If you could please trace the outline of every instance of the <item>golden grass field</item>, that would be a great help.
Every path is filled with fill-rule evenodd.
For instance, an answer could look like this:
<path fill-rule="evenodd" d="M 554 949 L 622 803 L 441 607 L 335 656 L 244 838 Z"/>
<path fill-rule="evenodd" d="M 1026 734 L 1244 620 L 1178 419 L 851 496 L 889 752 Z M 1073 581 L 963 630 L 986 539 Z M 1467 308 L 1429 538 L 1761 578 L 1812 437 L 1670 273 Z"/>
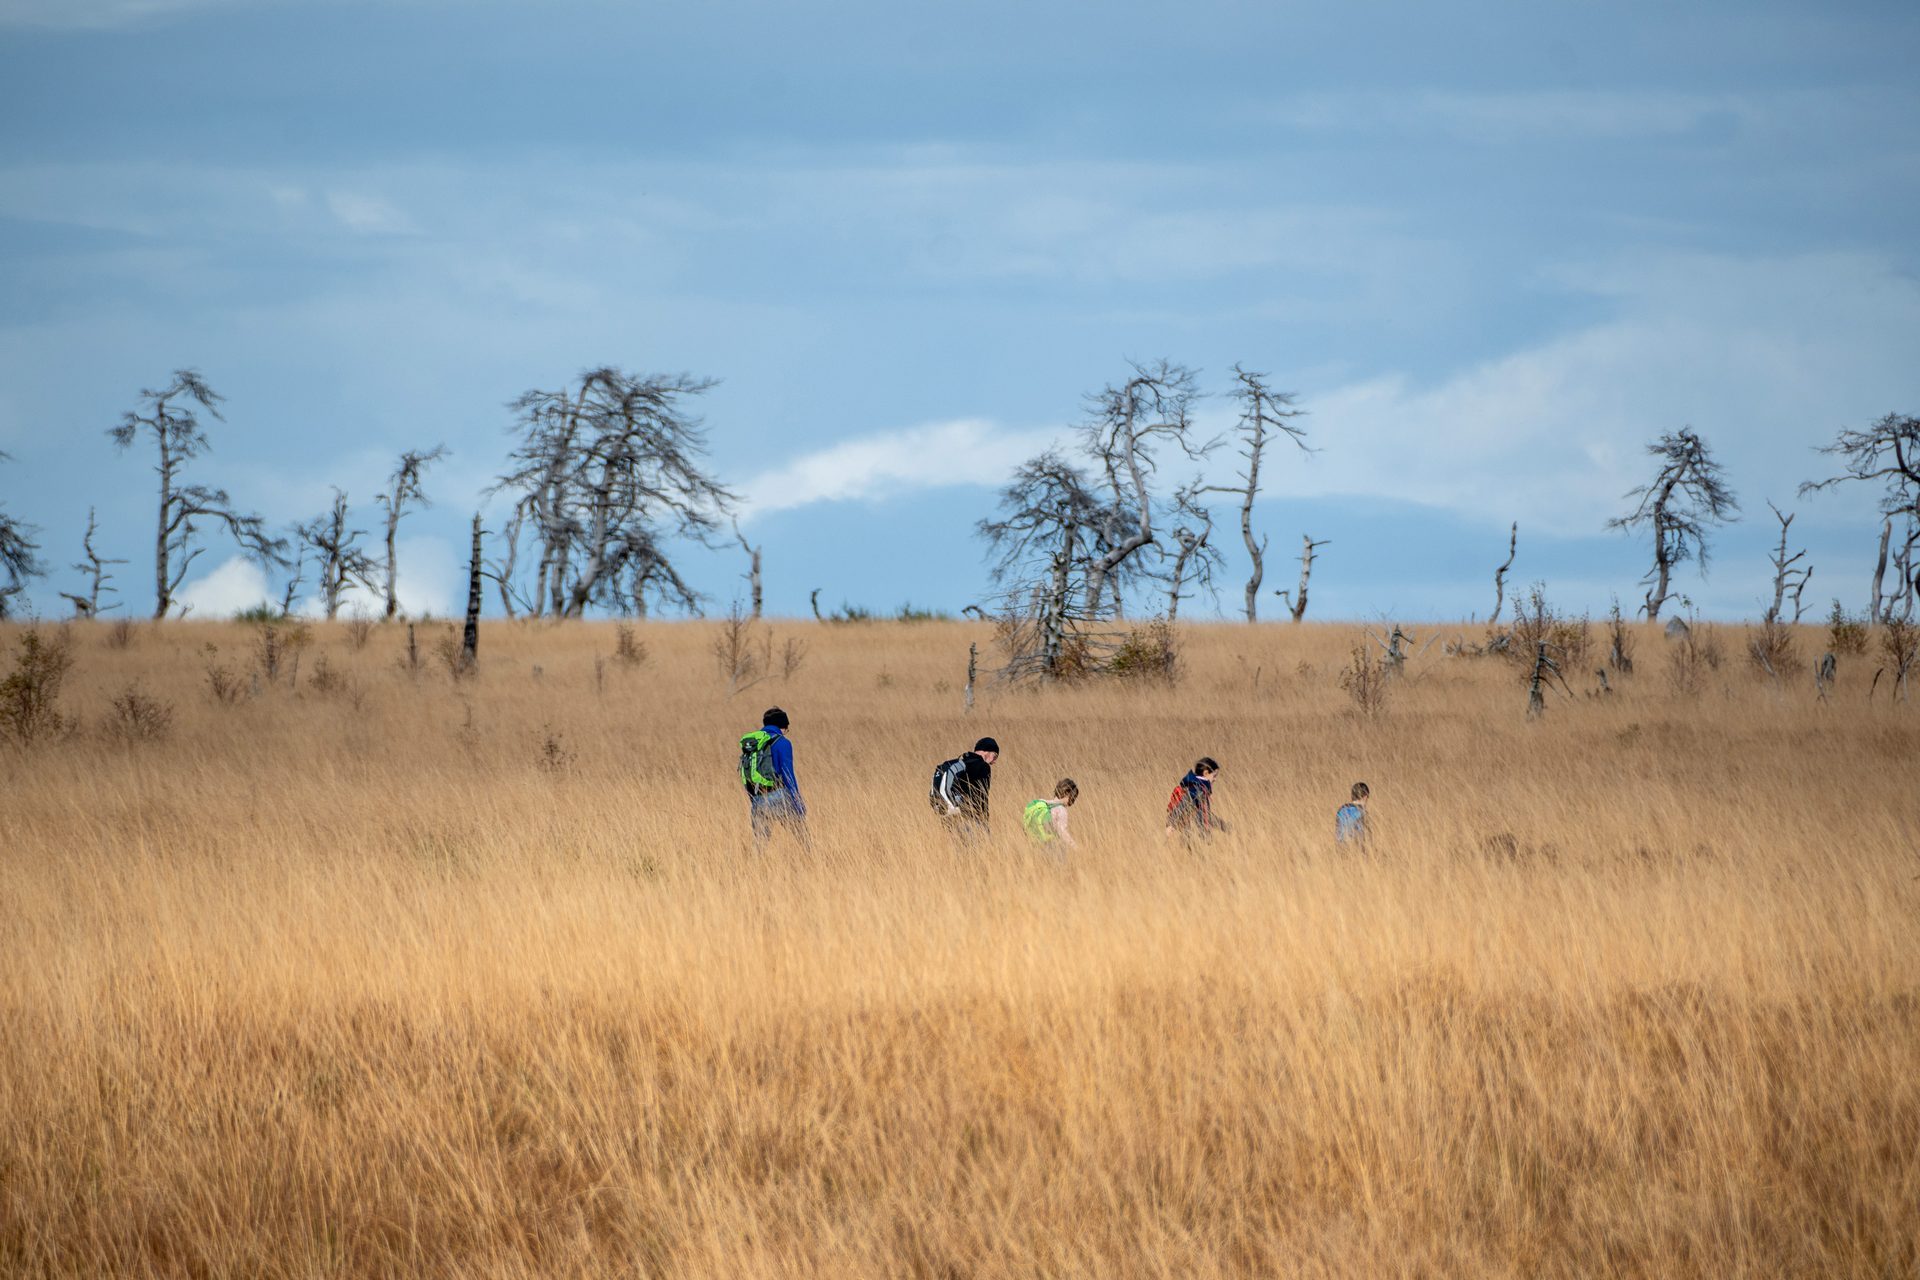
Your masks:
<path fill-rule="evenodd" d="M 1426 651 L 1378 719 L 1357 717 L 1335 679 L 1358 627 L 1188 627 L 1181 684 L 982 690 L 962 714 L 967 624 L 774 625 L 811 646 L 800 672 L 727 698 L 704 624 L 644 624 L 645 666 L 615 664 L 611 625 L 486 624 L 478 675 L 457 684 L 431 655 L 417 678 L 396 666 L 405 627 L 383 626 L 356 652 L 344 626 L 316 626 L 299 673 L 223 707 L 207 695 L 205 644 L 244 670 L 251 627 L 175 623 L 112 648 L 105 625 L 75 626 L 67 739 L 0 755 L 0 1269 L 6 1276 L 1915 1276 L 1920 1262 L 1920 705 L 1865 700 L 1874 659 L 1844 658 L 1834 701 L 1754 676 L 1737 650 L 1698 697 L 1675 695 L 1652 628 L 1613 697 L 1558 699 L 1532 724 L 1515 667 Z M 752 854 L 732 744 L 773 701 L 788 708 L 816 844 Z M 965 852 L 944 842 L 922 798 L 932 766 L 988 732 L 999 738 L 993 845 Z M 1201 753 L 1225 762 L 1216 800 L 1234 835 L 1191 850 L 1158 834 L 1168 790 Z M 1078 850 L 1062 868 L 1022 844 L 1016 810 L 1066 773 L 1079 780 Z M 132 682 L 176 709 L 164 742 L 126 745 L 101 734 L 110 699 Z M 1372 784 L 1375 842 L 1364 854 L 1332 847 L 1332 813 L 1356 778 Z M 339 688 L 312 682 L 320 654 Z"/>

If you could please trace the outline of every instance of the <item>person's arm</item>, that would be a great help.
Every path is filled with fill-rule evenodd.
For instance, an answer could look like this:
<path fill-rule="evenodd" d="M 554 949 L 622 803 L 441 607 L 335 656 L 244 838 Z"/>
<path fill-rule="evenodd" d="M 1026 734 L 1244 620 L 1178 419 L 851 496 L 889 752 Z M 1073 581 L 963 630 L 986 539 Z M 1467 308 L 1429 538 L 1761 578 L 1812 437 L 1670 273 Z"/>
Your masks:
<path fill-rule="evenodd" d="M 1071 835 L 1069 823 L 1069 806 L 1058 806 L 1053 813 L 1053 827 L 1055 836 L 1064 847 L 1071 848 L 1076 847 L 1076 843 Z"/>
<path fill-rule="evenodd" d="M 801 796 L 794 768 L 793 748 L 791 743 L 783 733 L 774 739 L 771 754 L 775 777 L 797 812 L 804 815 L 805 806 Z"/>

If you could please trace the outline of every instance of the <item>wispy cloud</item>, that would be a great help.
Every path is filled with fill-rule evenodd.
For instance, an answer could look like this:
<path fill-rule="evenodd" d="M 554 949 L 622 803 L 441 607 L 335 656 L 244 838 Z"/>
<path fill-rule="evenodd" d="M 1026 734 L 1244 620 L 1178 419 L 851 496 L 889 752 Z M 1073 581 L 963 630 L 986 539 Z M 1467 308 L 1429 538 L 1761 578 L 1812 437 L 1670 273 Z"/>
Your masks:
<path fill-rule="evenodd" d="M 1019 463 L 1059 441 L 1066 433 L 1063 428 L 1011 429 L 980 419 L 958 419 L 856 437 L 798 457 L 781 466 L 755 475 L 742 486 L 745 510 L 751 515 L 794 509 L 823 502 L 872 500 L 945 487 L 1002 484 Z"/>

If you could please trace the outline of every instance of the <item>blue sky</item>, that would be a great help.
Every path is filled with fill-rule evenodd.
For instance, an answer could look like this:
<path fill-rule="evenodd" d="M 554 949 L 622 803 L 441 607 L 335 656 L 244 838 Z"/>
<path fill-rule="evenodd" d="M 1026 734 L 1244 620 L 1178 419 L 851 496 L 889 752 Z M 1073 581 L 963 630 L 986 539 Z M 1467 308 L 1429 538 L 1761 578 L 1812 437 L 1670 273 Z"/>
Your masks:
<path fill-rule="evenodd" d="M 1160 355 L 1200 367 L 1215 390 L 1239 360 L 1299 393 L 1318 454 L 1277 456 L 1256 520 L 1273 541 L 1269 586 L 1291 585 L 1300 533 L 1333 540 L 1315 569 L 1315 616 L 1484 614 L 1510 520 L 1522 525 L 1515 576 L 1580 609 L 1637 599 L 1645 549 L 1601 527 L 1644 473 L 1643 442 L 1690 423 L 1721 455 L 1748 516 L 1719 535 L 1711 577 L 1679 583 L 1708 613 L 1757 614 L 1778 501 L 1816 567 L 1810 597 L 1862 606 L 1878 529 L 1867 492 L 1794 498 L 1836 428 L 1919 408 L 1920 11 L 1910 5 L 1652 4 L 665 4 L 250 0 L 0 0 L 0 451 L 0 506 L 34 524 L 52 565 L 74 560 L 91 503 L 132 613 L 150 609 L 151 478 L 145 458 L 115 451 L 104 434 L 141 389 L 193 364 L 229 399 L 200 477 L 280 524 L 319 513 L 338 484 L 363 511 L 400 448 L 446 442 L 454 456 L 428 477 L 436 505 L 405 526 L 402 599 L 443 613 L 461 598 L 462 529 L 506 455 L 507 400 L 601 363 L 722 378 L 704 404 L 719 472 L 749 498 L 746 527 L 765 550 L 769 608 L 803 614 L 812 587 L 829 603 L 964 605 L 986 591 L 986 561 L 970 530 L 1010 468 L 1072 427 L 1087 392 Z M 205 615 L 260 592 L 252 570 L 215 546 L 189 594 Z M 741 589 L 739 551 L 687 549 L 685 568 L 720 605 Z M 1245 560 L 1231 536 L 1222 606 L 1235 609 Z M 49 614 L 78 576 L 60 569 L 34 595 Z"/>

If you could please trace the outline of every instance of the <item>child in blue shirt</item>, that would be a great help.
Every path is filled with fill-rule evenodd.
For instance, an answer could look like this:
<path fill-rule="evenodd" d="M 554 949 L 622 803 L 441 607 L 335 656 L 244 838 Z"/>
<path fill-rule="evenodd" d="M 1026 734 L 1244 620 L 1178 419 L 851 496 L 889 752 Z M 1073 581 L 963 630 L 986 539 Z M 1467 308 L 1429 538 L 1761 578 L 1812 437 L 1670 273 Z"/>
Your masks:
<path fill-rule="evenodd" d="M 1356 782 L 1351 789 L 1349 803 L 1340 807 L 1336 813 L 1336 843 L 1364 846 L 1367 840 L 1366 803 L 1371 791 L 1366 782 Z"/>

